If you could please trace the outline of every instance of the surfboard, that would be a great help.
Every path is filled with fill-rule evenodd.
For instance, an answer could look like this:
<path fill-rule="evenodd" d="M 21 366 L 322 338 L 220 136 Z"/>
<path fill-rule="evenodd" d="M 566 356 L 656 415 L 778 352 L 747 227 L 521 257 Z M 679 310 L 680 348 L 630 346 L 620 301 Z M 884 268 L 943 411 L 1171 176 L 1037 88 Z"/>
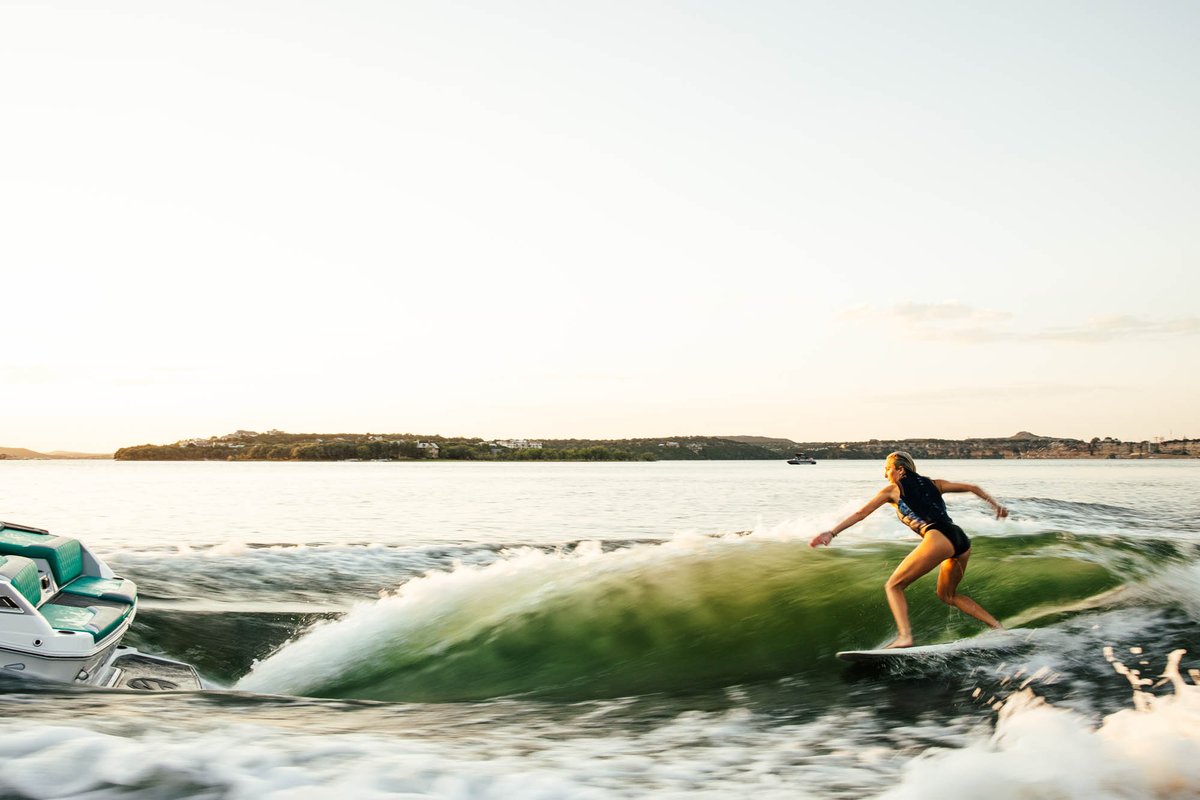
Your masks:
<path fill-rule="evenodd" d="M 1029 630 L 1017 628 L 1003 631 L 985 633 L 978 636 L 942 643 L 915 646 L 904 648 L 888 648 L 840 651 L 836 653 L 836 657 L 842 660 L 852 662 L 878 662 L 902 660 L 910 660 L 988 650 L 1003 650 L 1018 646 L 1028 639 Z"/>

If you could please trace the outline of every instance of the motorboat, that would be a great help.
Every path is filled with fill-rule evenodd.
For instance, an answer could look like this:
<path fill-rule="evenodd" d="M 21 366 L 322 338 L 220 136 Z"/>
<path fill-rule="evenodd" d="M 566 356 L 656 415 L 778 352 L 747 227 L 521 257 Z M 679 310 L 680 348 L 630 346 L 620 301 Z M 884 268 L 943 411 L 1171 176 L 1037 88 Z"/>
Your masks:
<path fill-rule="evenodd" d="M 794 457 L 787 460 L 787 464 L 794 465 L 807 464 L 814 465 L 817 463 L 814 459 L 802 453 L 796 453 Z"/>
<path fill-rule="evenodd" d="M 133 581 L 117 575 L 102 559 L 74 538 L 54 535 L 43 529 L 0 521 L 0 675 L 15 675 L 57 682 L 155 691 L 202 689 L 201 679 L 191 665 L 160 656 L 144 654 L 121 643 L 137 612 L 137 587 Z"/>

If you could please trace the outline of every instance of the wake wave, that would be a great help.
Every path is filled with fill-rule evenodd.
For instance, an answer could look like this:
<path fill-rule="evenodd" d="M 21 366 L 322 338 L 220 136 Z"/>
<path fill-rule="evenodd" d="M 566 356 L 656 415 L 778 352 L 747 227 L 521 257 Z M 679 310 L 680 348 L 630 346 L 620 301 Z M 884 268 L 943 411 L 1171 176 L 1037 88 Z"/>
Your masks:
<path fill-rule="evenodd" d="M 882 595 L 882 582 L 912 545 L 869 541 L 850 547 L 812 551 L 795 536 L 758 533 L 745 536 L 683 536 L 667 542 L 608 551 L 586 544 L 569 553 L 524 549 L 489 564 L 427 574 L 373 603 L 360 604 L 342 618 L 317 625 L 256 665 L 235 688 L 270 693 L 401 701 L 471 700 L 521 694 L 573 699 L 706 689 L 824 669 L 835 650 L 879 644 L 892 634 L 892 622 Z M 1044 534 L 977 540 L 971 568 L 961 588 L 1000 618 L 1033 625 L 1102 598 L 1132 576 L 1152 574 L 1158 563 L 1141 555 L 1137 547 Z M 935 600 L 932 581 L 921 581 L 908 591 L 914 627 L 923 640 L 948 640 L 980 632 L 978 623 Z"/>

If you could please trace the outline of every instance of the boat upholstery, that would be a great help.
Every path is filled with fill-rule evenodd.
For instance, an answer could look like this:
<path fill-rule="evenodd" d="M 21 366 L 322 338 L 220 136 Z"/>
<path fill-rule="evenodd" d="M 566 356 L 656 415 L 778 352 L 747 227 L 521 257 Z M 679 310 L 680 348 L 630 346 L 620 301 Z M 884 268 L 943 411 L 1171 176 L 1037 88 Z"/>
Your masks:
<path fill-rule="evenodd" d="M 21 528 L 1 527 L 0 532 L 0 555 L 13 556 L 21 556 L 33 559 L 42 559 L 47 562 L 58 586 L 65 586 L 81 574 L 83 566 L 82 547 L 76 539 L 35 532 Z"/>
<path fill-rule="evenodd" d="M 133 611 L 134 607 L 132 603 L 104 600 L 61 593 L 42 606 L 39 611 L 56 630 L 73 631 L 92 634 L 94 641 L 99 642 L 123 624 Z"/>
<path fill-rule="evenodd" d="M 134 612 L 136 601 L 136 583 L 120 578 L 104 578 L 83 575 L 83 550 L 77 540 L 22 526 L 13 527 L 0 523 L 0 581 L 7 577 L 15 588 L 34 605 L 51 626 L 57 630 L 91 634 L 96 643 L 103 640 L 124 624 Z M 46 562 L 60 591 L 51 599 L 42 604 L 41 580 L 35 558 Z"/>
<path fill-rule="evenodd" d="M 36 564 L 30 559 L 18 556 L 0 556 L 0 579 L 6 578 L 9 583 L 35 607 L 41 600 L 41 589 L 39 575 Z"/>
<path fill-rule="evenodd" d="M 109 578 L 103 578 L 88 576 L 81 576 L 62 588 L 62 592 L 81 596 L 127 603 L 135 602 L 137 595 L 137 587 L 133 581 L 119 577 Z"/>

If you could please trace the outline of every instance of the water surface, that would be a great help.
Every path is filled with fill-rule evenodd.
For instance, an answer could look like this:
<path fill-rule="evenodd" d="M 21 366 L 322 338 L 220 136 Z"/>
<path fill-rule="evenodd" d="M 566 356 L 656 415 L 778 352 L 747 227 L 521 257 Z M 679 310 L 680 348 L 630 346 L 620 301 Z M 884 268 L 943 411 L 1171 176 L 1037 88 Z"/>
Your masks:
<path fill-rule="evenodd" d="M 5 490 L 0 517 L 79 537 L 142 588 L 142 609 L 127 642 L 195 663 L 215 690 L 162 696 L 37 686 L 9 679 L 0 684 L 0 788 L 13 797 L 291 797 L 336 791 L 362 797 L 667 797 L 684 795 L 793 797 L 948 796 L 938 775 L 962 773 L 954 795 L 1012 797 L 1024 789 L 1001 775 L 1024 752 L 1054 797 L 1101 797 L 1107 780 L 1142 780 L 1133 796 L 1174 797 L 1169 787 L 1200 791 L 1200 728 L 1195 687 L 1155 684 L 1171 652 L 1183 648 L 1182 673 L 1199 665 L 1200 461 L 930 461 L 919 465 L 927 475 L 980 483 L 1013 510 L 1003 523 L 969 495 L 950 497 L 950 511 L 976 543 L 962 588 L 1004 621 L 1034 631 L 1022 647 L 883 672 L 852 669 L 832 657 L 835 650 L 879 644 L 893 633 L 881 583 L 915 540 L 885 509 L 839 537 L 833 549 L 810 551 L 806 540 L 864 503 L 882 484 L 882 464 L 858 461 L 796 466 L 765 462 L 553 463 L 193 463 L 0 461 Z M 978 633 L 977 623 L 935 601 L 931 577 L 908 590 L 917 634 L 924 641 L 945 641 Z M 1153 678 L 1135 712 L 1134 688 L 1104 655 Z M 1146 756 L 1160 740 L 1172 758 Z M 51 765 L 81 764 L 67 776 Z"/>

